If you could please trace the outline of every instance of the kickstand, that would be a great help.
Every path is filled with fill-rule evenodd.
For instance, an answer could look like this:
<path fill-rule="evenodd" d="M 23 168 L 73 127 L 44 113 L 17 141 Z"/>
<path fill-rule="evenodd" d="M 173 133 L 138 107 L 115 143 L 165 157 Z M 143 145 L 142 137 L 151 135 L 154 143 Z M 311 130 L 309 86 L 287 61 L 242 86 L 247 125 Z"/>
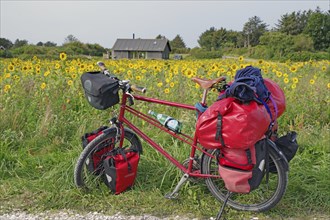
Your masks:
<path fill-rule="evenodd" d="M 221 217 L 225 207 L 229 198 L 232 194 L 232 192 L 228 191 L 225 198 L 224 202 L 220 210 L 217 215 L 216 220 L 220 220 Z"/>
<path fill-rule="evenodd" d="M 165 196 L 165 198 L 169 199 L 173 199 L 177 198 L 178 194 L 178 192 L 180 189 L 182 185 L 183 184 L 188 180 L 189 176 L 188 174 L 184 174 L 181 178 L 179 182 L 173 191 L 174 192 L 167 193 Z"/>

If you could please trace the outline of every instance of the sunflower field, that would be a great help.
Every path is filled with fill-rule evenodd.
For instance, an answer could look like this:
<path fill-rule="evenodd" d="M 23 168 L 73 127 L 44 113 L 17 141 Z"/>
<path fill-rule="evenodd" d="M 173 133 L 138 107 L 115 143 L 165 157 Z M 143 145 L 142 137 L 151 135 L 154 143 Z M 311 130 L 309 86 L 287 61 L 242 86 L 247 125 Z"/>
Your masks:
<path fill-rule="evenodd" d="M 179 200 L 169 201 L 162 197 L 176 185 L 182 174 L 144 142 L 142 142 L 145 152 L 142 156 L 137 179 L 133 189 L 117 196 L 100 189 L 87 193 L 76 189 L 73 180 L 73 172 L 76 161 L 82 149 L 81 140 L 82 135 L 108 123 L 108 119 L 118 112 L 118 105 L 104 111 L 94 109 L 87 103 L 81 84 L 80 77 L 83 72 L 98 71 L 97 60 L 89 59 L 72 59 L 62 52 L 56 60 L 39 59 L 35 56 L 29 60 L 13 59 L 0 59 L 0 214 L 15 209 L 31 211 L 66 209 L 85 211 L 101 211 L 109 214 L 120 212 L 128 215 L 135 214 L 151 214 L 162 217 L 177 215 L 188 216 L 202 219 L 216 215 L 220 204 L 207 191 L 205 185 L 188 183 L 181 190 Z M 250 213 L 228 210 L 229 218 L 236 219 L 250 218 L 257 215 L 259 219 L 274 219 L 312 217 L 329 217 L 330 209 L 329 171 L 330 163 L 330 61 L 286 62 L 282 63 L 263 60 L 253 60 L 242 57 L 228 59 L 194 60 L 103 60 L 109 71 L 121 79 L 128 79 L 131 83 L 148 88 L 146 96 L 194 105 L 201 100 L 202 89 L 190 79 L 196 77 L 211 79 L 226 75 L 228 83 L 234 78 L 236 71 L 249 65 L 260 68 L 264 78 L 270 78 L 280 85 L 286 96 L 286 112 L 279 119 L 279 133 L 284 134 L 292 129 L 298 133 L 299 148 L 296 156 L 290 163 L 289 184 L 285 196 L 277 206 L 267 213 Z M 155 105 L 136 102 L 135 107 L 145 113 L 150 109 L 172 116 L 182 121 L 185 133 L 193 133 L 196 120 L 193 113 Z M 141 127 L 161 145 L 184 161 L 187 150 L 181 143 L 155 130 L 145 123 L 132 119 L 134 123 Z M 217 98 L 217 92 L 210 92 L 208 99 L 209 104 Z"/>

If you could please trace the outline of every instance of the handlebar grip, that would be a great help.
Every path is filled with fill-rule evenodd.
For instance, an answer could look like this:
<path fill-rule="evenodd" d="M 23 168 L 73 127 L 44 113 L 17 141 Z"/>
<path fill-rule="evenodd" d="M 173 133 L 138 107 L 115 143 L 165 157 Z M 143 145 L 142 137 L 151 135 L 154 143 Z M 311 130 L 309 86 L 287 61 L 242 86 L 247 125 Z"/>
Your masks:
<path fill-rule="evenodd" d="M 131 89 L 134 91 L 145 93 L 146 92 L 146 88 L 144 87 L 133 85 L 131 85 Z"/>

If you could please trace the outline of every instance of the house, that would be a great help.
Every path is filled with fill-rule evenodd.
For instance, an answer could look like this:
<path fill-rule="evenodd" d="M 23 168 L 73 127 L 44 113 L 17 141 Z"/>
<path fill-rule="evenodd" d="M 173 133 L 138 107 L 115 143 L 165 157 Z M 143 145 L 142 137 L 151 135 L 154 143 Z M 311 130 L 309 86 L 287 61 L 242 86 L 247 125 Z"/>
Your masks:
<path fill-rule="evenodd" d="M 169 55 L 171 48 L 168 39 L 132 39 L 117 39 L 112 49 L 112 59 L 124 59 L 122 58 L 131 59 L 169 59 Z"/>

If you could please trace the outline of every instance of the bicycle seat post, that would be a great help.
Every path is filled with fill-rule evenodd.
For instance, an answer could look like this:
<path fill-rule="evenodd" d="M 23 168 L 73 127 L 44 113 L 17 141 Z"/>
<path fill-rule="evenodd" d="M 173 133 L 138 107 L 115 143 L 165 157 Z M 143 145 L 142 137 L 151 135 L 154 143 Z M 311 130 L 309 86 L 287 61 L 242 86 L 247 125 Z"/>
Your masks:
<path fill-rule="evenodd" d="M 201 101 L 202 105 L 206 105 L 207 94 L 208 94 L 209 89 L 204 89 L 203 92 L 202 100 Z"/>
<path fill-rule="evenodd" d="M 210 89 L 215 85 L 222 81 L 226 80 L 226 77 L 222 77 L 211 80 L 203 79 L 195 77 L 191 79 L 193 80 L 193 81 L 200 85 L 200 87 L 204 89 L 203 94 L 202 100 L 202 104 L 205 105 L 206 103 L 207 94 Z"/>

